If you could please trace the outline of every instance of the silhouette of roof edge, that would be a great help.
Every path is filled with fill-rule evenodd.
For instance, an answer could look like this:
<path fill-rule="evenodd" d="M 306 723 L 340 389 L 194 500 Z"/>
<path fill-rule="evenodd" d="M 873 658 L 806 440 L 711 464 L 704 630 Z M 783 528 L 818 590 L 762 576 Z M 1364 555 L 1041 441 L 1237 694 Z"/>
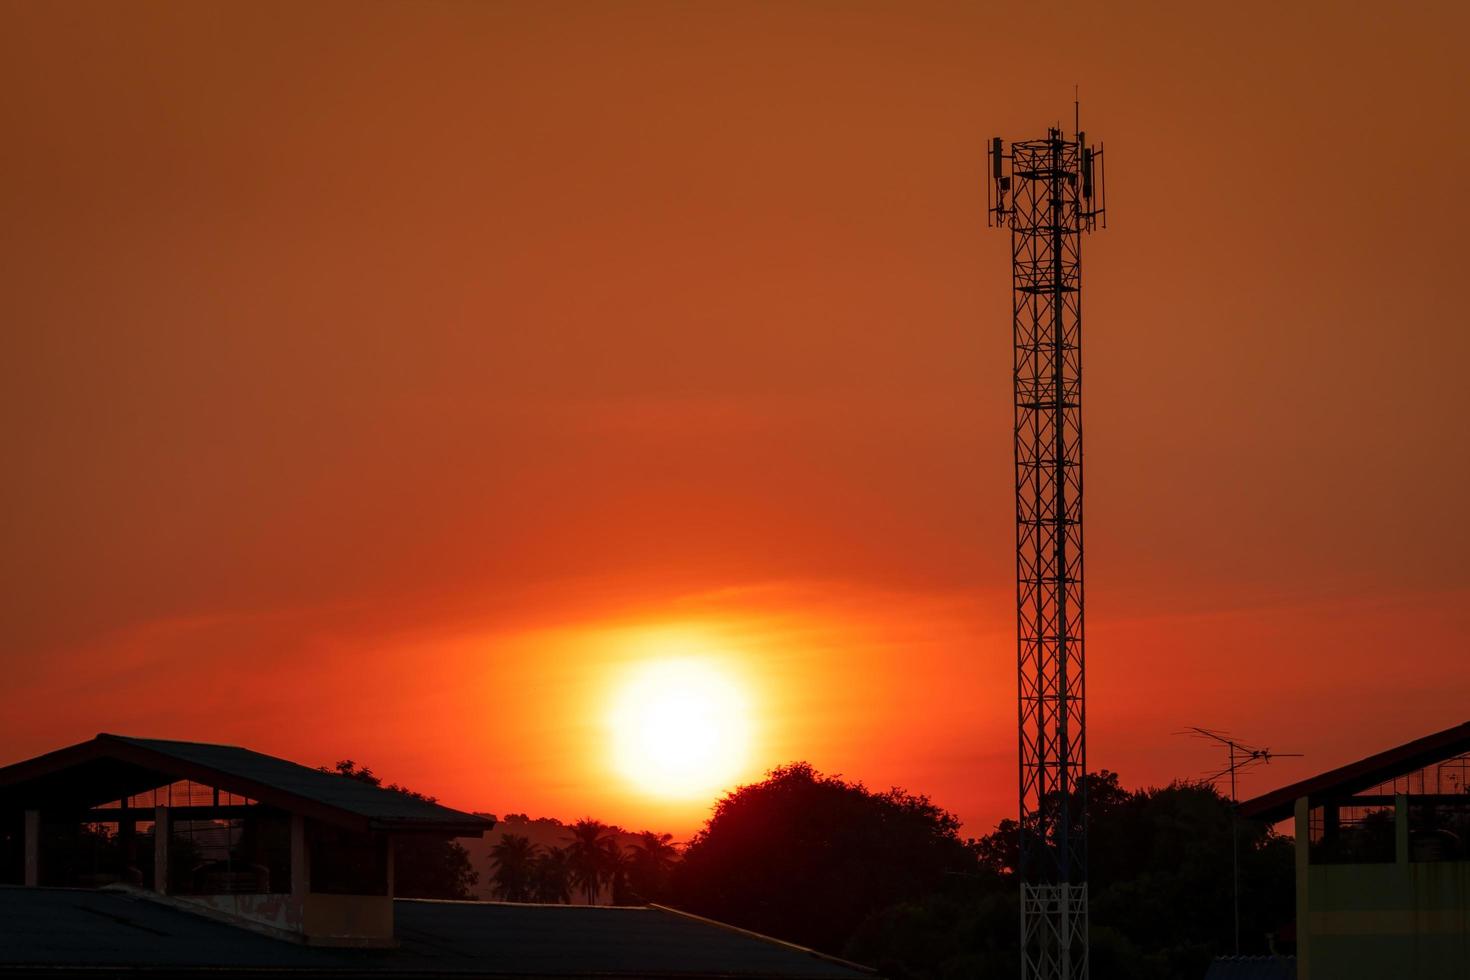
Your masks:
<path fill-rule="evenodd" d="M 457 836 L 481 836 L 495 821 L 380 787 L 239 746 L 100 733 L 94 738 L 0 768 L 0 791 L 17 788 L 30 781 L 99 759 L 110 758 L 185 779 L 193 780 L 323 820 L 365 830 L 447 833 Z"/>
<path fill-rule="evenodd" d="M 218 978 L 268 977 L 404 980 L 431 978 L 531 980 L 864 980 L 875 972 L 737 929 L 711 926 L 707 920 L 648 907 L 549 906 L 395 899 L 398 947 L 368 950 L 285 942 L 125 890 L 0 887 L 0 938 L 9 942 L 0 961 L 0 976 L 206 976 Z"/>
<path fill-rule="evenodd" d="M 573 905 L 562 903 L 511 902 L 503 901 L 412 898 L 396 897 L 394 902 L 430 905 L 501 906 L 519 909 L 538 908 L 565 910 L 573 914 L 585 913 L 589 909 L 609 911 L 655 911 L 706 925 L 783 948 L 843 967 L 869 974 L 877 974 L 873 968 L 782 939 L 658 903 L 639 905 Z"/>
<path fill-rule="evenodd" d="M 1239 813 L 1245 817 L 1274 823 L 1292 816 L 1297 798 L 1353 794 L 1388 780 L 1470 751 L 1470 721 L 1414 740 L 1297 782 L 1243 802 L 1239 806 Z"/>
<path fill-rule="evenodd" d="M 817 959 L 875 976 L 878 972 L 873 968 L 758 932 L 660 904 L 650 903 L 646 908 L 694 921 L 805 954 Z"/>

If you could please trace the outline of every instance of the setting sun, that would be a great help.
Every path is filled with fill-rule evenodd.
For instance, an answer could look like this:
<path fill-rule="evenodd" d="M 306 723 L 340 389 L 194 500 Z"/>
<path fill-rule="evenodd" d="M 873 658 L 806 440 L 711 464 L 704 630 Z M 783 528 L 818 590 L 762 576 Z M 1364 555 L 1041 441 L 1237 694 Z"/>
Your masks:
<path fill-rule="evenodd" d="M 749 751 L 750 727 L 749 702 L 740 685 L 715 662 L 697 658 L 648 661 L 634 668 L 615 693 L 609 718 L 612 736 L 613 766 L 636 787 L 651 795 L 673 798 L 710 795 L 726 788 L 741 774 Z"/>

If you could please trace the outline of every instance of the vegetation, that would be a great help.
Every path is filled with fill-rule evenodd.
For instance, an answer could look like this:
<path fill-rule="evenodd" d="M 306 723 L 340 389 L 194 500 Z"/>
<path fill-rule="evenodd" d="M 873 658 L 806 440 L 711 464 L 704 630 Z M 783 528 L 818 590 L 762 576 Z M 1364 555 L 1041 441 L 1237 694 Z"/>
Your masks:
<path fill-rule="evenodd" d="M 1016 823 L 1008 820 L 981 840 L 960 840 L 956 819 L 924 798 L 896 789 L 878 793 L 799 763 L 773 770 L 764 782 L 740 788 L 723 799 L 674 872 L 675 902 L 692 911 L 877 966 L 893 980 L 1019 973 L 1017 942 Z M 1211 956 L 1231 950 L 1231 819 L 1229 802 L 1210 786 L 1186 783 L 1132 792 L 1122 789 L 1115 773 L 1092 775 L 1088 788 L 1093 977 L 1144 980 L 1203 975 Z M 1292 843 L 1258 826 L 1240 824 L 1242 952 L 1263 954 L 1293 918 Z"/>
<path fill-rule="evenodd" d="M 826 951 L 840 953 L 856 929 L 868 918 L 896 904 L 944 892 L 950 877 L 976 873 L 977 860 L 958 835 L 958 819 L 923 798 L 897 789 L 879 792 L 820 773 L 804 762 L 774 769 L 764 782 L 740 788 L 719 801 L 706 827 L 695 836 L 674 876 L 675 903 L 690 911 Z"/>
<path fill-rule="evenodd" d="M 669 834 L 631 834 L 588 817 L 569 826 L 512 815 L 505 826 L 546 824 L 564 833 L 562 846 L 536 845 L 528 836 L 507 831 L 491 850 L 491 882 L 496 896 L 508 901 L 596 901 L 609 893 L 614 904 L 664 903 L 878 967 L 891 980 L 932 980 L 1018 973 L 1017 823 L 1009 819 L 978 841 L 961 838 L 957 819 L 925 797 L 894 788 L 879 792 L 797 762 L 771 771 L 764 781 L 736 789 L 718 802 L 709 821 L 681 853 Z M 1211 957 L 1231 950 L 1231 804 L 1211 786 L 1187 782 L 1129 792 L 1106 770 L 1088 778 L 1091 969 L 1094 980 L 1150 980 L 1203 975 Z M 1239 824 L 1241 868 L 1241 945 L 1244 953 L 1287 951 L 1294 912 L 1292 842 L 1247 821 Z"/>
<path fill-rule="evenodd" d="M 454 840 L 427 835 L 411 834 L 394 837 L 394 862 L 395 892 L 399 897 L 463 900 L 474 898 L 472 889 L 478 880 L 478 872 L 474 870 L 467 851 Z M 341 760 L 329 771 L 423 801 L 433 803 L 437 799 L 395 784 L 383 785 L 382 780 L 366 767 L 359 767 L 351 760 Z"/>
<path fill-rule="evenodd" d="M 670 834 L 645 831 L 638 835 L 638 839 L 627 852 L 625 870 L 628 904 L 643 904 L 664 900 L 669 891 L 672 871 L 681 856 Z"/>
<path fill-rule="evenodd" d="M 566 831 L 564 846 L 538 846 L 527 836 L 507 831 L 490 850 L 492 893 L 501 900 L 569 903 L 575 894 L 590 905 L 608 894 L 613 904 L 634 905 L 666 900 L 671 870 L 680 855 L 671 835 L 645 831 L 635 835 L 587 817 L 569 826 L 547 819 L 532 821 L 517 813 L 506 819 L 506 827 L 528 824 L 548 824 Z M 627 848 L 619 844 L 619 838 L 635 837 Z"/>
<path fill-rule="evenodd" d="M 537 891 L 537 849 L 528 837 L 512 834 L 504 834 L 491 850 L 491 858 L 495 869 L 491 878 L 495 894 L 503 900 L 514 902 L 532 901 Z"/>
<path fill-rule="evenodd" d="M 564 848 L 558 847 L 542 848 L 536 855 L 533 864 L 533 893 L 536 901 L 546 903 L 571 903 L 572 890 L 568 851 Z"/>
<path fill-rule="evenodd" d="M 567 851 L 571 886 L 581 890 L 587 904 L 594 904 L 604 885 L 612 882 L 620 866 L 620 853 L 614 835 L 615 829 L 592 818 L 583 818 L 572 825 Z"/>

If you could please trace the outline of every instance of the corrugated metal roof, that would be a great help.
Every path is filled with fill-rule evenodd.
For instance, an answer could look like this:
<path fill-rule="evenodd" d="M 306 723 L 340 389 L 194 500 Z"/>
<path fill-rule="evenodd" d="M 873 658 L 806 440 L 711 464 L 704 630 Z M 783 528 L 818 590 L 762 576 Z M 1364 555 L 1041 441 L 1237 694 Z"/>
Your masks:
<path fill-rule="evenodd" d="M 1215 958 L 1205 976 L 1204 980 L 1296 980 L 1296 959 L 1291 956 L 1228 956 Z"/>
<path fill-rule="evenodd" d="M 395 902 L 395 930 L 404 954 L 436 963 L 464 958 L 494 963 L 514 973 L 555 976 L 569 971 L 634 976 L 677 974 L 820 978 L 849 978 L 868 975 L 867 971 L 807 950 L 667 909 L 415 901 Z"/>
<path fill-rule="evenodd" d="M 1296 799 L 1352 795 L 1397 777 L 1470 751 L 1470 722 L 1423 737 L 1240 803 L 1239 811 L 1242 816 L 1274 823 L 1292 816 Z"/>
<path fill-rule="evenodd" d="M 50 969 L 148 966 L 173 970 L 206 969 L 216 977 L 229 970 L 373 976 L 471 976 L 537 978 L 761 978 L 767 980 L 848 980 L 873 976 L 868 970 L 789 945 L 660 908 L 621 908 L 400 900 L 395 903 L 397 950 L 357 950 L 310 947 L 272 938 L 201 917 L 126 892 L 0 887 L 0 976 L 32 966 Z"/>
<path fill-rule="evenodd" d="M 356 820 L 375 829 L 433 831 L 476 836 L 493 827 L 493 821 L 356 780 L 236 746 L 131 737 L 104 733 L 89 741 L 0 769 L 0 788 L 11 790 L 48 779 L 52 785 L 71 768 L 83 779 L 96 772 L 97 763 L 109 760 L 210 784 L 287 809 L 303 809 L 329 820 L 334 815 Z"/>

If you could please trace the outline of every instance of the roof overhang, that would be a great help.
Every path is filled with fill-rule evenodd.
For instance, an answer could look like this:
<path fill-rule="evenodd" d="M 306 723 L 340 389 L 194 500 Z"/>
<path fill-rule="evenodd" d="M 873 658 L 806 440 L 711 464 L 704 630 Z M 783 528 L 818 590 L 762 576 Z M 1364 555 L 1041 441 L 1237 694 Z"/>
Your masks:
<path fill-rule="evenodd" d="M 157 776 L 168 782 L 190 780 L 316 820 L 359 832 L 426 833 L 444 836 L 480 836 L 495 825 L 492 820 L 442 808 L 464 819 L 441 819 L 429 822 L 389 817 L 373 817 L 243 776 L 138 744 L 126 738 L 101 733 L 93 739 L 0 768 L 0 804 L 39 807 L 49 804 L 83 809 L 160 785 Z M 97 786 L 86 787 L 89 777 L 106 775 Z"/>
<path fill-rule="evenodd" d="M 1243 802 L 1239 806 L 1239 813 L 1245 817 L 1274 824 L 1293 815 L 1296 800 L 1303 797 L 1313 800 L 1346 798 L 1394 778 L 1411 773 L 1427 766 L 1470 752 L 1470 721 L 1404 744 Z"/>

